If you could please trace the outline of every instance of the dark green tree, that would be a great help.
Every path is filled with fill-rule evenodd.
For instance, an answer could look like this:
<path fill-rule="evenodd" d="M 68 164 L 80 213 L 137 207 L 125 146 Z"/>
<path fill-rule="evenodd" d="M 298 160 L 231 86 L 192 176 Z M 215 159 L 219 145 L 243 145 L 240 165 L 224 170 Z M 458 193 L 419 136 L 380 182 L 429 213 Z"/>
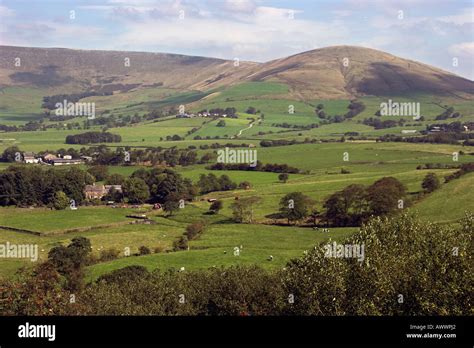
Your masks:
<path fill-rule="evenodd" d="M 438 178 L 435 173 L 428 173 L 425 177 L 422 183 L 422 187 L 426 192 L 430 193 L 436 190 L 440 187 L 440 182 Z"/>
<path fill-rule="evenodd" d="M 223 207 L 223 202 L 221 200 L 217 200 L 213 202 L 212 201 L 211 207 L 210 205 L 209 211 L 213 213 L 213 214 L 217 214 Z"/>
<path fill-rule="evenodd" d="M 108 167 L 104 165 L 99 165 L 91 167 L 86 171 L 89 173 L 95 178 L 95 181 L 105 181 L 108 176 Z"/>
<path fill-rule="evenodd" d="M 280 213 L 283 217 L 287 219 L 288 223 L 300 221 L 308 217 L 312 209 L 314 202 L 311 198 L 305 195 L 300 192 L 294 192 L 286 195 L 280 201 Z"/>
<path fill-rule="evenodd" d="M 288 181 L 289 177 L 290 176 L 286 173 L 282 173 L 278 175 L 279 182 L 280 180 L 281 182 L 286 183 Z"/>
<path fill-rule="evenodd" d="M 125 180 L 125 181 L 122 187 L 124 197 L 127 198 L 130 203 L 143 203 L 150 198 L 150 194 L 149 189 L 144 180 L 137 178 L 132 177 Z"/>
<path fill-rule="evenodd" d="M 69 205 L 70 204 L 69 199 L 63 191 L 58 191 L 54 194 L 54 198 L 53 205 L 56 210 L 62 210 L 66 209 Z"/>

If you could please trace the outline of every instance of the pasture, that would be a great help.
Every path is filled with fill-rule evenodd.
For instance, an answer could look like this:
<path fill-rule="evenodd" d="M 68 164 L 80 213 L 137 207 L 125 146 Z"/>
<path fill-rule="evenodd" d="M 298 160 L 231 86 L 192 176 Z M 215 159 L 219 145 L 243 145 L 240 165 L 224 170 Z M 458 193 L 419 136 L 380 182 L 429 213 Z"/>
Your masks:
<path fill-rule="evenodd" d="M 474 175 L 470 174 L 442 185 L 440 189 L 416 202 L 415 197 L 422 191 L 421 184 L 427 172 L 435 172 L 441 181 L 457 169 L 418 170 L 417 166 L 428 163 L 457 164 L 473 162 L 472 152 L 460 145 L 399 143 L 378 143 L 374 138 L 386 134 L 400 134 L 403 129 L 423 130 L 449 104 L 463 114 L 461 121 L 473 120 L 473 102 L 423 95 L 391 97 L 392 100 L 420 102 L 425 121 L 394 128 L 377 130 L 361 123 L 364 118 L 373 117 L 385 97 L 360 97 L 367 109 L 352 119 L 307 130 L 282 128 L 281 123 L 303 126 L 322 122 L 315 112 L 317 104 L 323 104 L 327 115 L 344 115 L 348 110 L 349 100 L 295 100 L 289 85 L 268 81 L 246 83 L 204 92 L 176 90 L 164 88 L 147 88 L 105 97 L 89 97 L 82 101 L 96 102 L 98 113 L 108 110 L 105 115 L 142 115 L 152 110 L 184 105 L 189 113 L 204 109 L 234 107 L 239 111 L 237 119 L 226 118 L 224 127 L 217 127 L 218 120 L 199 117 L 188 119 L 169 118 L 142 122 L 131 126 L 107 129 L 112 133 L 121 135 L 123 142 L 105 144 L 112 147 L 184 147 L 215 143 L 256 144 L 258 160 L 264 163 L 288 164 L 301 170 L 301 174 L 290 174 L 287 183 L 278 181 L 278 173 L 246 171 L 209 171 L 203 164 L 173 168 L 183 176 L 197 182 L 201 174 L 227 175 L 236 183 L 249 181 L 251 189 L 209 193 L 198 197 L 172 217 L 148 213 L 154 224 L 130 224 L 126 215 L 143 211 L 130 208 L 81 207 L 77 210 L 54 211 L 43 208 L 0 208 L 0 226 L 42 232 L 40 236 L 0 229 L 0 243 L 39 244 L 40 260 L 46 260 L 49 249 L 60 244 L 67 244 L 74 236 L 84 236 L 91 240 L 94 255 L 99 256 L 102 250 L 113 248 L 121 252 L 118 259 L 93 265 L 87 269 L 89 281 L 109 271 L 130 265 L 142 265 L 150 269 L 182 268 L 193 269 L 244 264 L 258 264 L 267 269 L 282 268 L 290 259 L 301 256 L 303 252 L 330 238 L 340 240 L 354 232 L 357 228 L 333 228 L 327 233 L 297 226 L 270 226 L 271 214 L 278 212 L 280 199 L 290 192 L 301 192 L 315 200 L 315 208 L 322 212 L 325 198 L 351 184 L 370 185 L 383 177 L 392 176 L 401 181 L 408 190 L 407 200 L 413 204 L 410 209 L 431 222 L 454 223 L 463 216 L 465 210 L 474 209 L 472 194 Z M 43 96 L 55 94 L 59 91 L 21 88 L 5 88 L 0 95 L 0 124 L 17 125 L 42 118 L 41 100 Z M 82 133 L 83 129 L 67 130 L 68 122 L 82 123 L 83 119 L 75 118 L 46 131 L 0 133 L 0 152 L 15 144 L 23 151 L 54 151 L 64 147 L 78 149 L 92 145 L 66 145 L 66 135 Z M 234 224 L 230 207 L 236 197 L 258 196 L 262 199 L 255 210 L 256 225 Z M 369 137 L 369 141 L 323 142 L 274 147 L 261 147 L 259 141 L 273 139 L 341 139 L 348 131 Z M 207 220 L 209 227 L 200 238 L 190 242 L 188 251 L 171 252 L 173 242 L 183 234 L 188 224 L 195 220 Z M 10 277 L 22 266 L 31 267 L 31 262 L 25 260 L 1 259 L 0 264 L 0 277 Z M 141 245 L 162 250 L 149 255 L 124 257 L 124 249 L 129 248 L 135 254 Z M 206 215 L 209 208 L 208 197 L 223 200 L 224 208 L 216 215 Z M 140 166 L 110 166 L 109 172 L 128 176 Z M 462 150 L 465 154 L 455 163 L 451 154 Z M 179 135 L 184 141 L 168 141 L 165 136 Z M 255 115 L 245 113 L 251 105 L 261 112 Z M 239 256 L 234 256 L 234 247 L 241 249 Z M 102 127 L 94 126 L 89 131 L 101 131 Z M 0 163 L 0 170 L 4 170 L 9 164 Z M 198 150 L 200 155 L 214 150 Z M 240 137 L 232 140 L 241 131 Z M 248 128 L 253 119 L 254 125 Z"/>

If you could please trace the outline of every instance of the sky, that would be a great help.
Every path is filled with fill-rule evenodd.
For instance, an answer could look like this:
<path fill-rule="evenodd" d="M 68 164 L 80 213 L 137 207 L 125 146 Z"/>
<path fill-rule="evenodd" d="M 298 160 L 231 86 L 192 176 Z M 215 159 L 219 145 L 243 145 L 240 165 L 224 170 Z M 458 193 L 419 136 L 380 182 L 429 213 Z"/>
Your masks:
<path fill-rule="evenodd" d="M 159 52 L 256 61 L 263 62 L 318 48 L 337 45 L 356 45 L 382 50 L 398 56 L 426 63 L 474 80 L 474 0 L 94 0 L 0 0 L 0 45 Z"/>

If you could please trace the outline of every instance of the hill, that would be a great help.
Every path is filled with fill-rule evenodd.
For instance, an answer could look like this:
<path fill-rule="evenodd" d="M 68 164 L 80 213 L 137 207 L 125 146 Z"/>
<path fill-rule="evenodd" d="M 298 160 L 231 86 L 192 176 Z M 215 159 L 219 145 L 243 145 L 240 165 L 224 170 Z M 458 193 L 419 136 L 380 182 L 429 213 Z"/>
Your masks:
<path fill-rule="evenodd" d="M 247 69 L 256 66 L 256 63 L 240 62 L 238 67 L 234 66 L 234 61 L 211 58 L 188 56 L 173 54 L 138 52 L 77 50 L 58 48 L 36 48 L 5 46 L 0 46 L 0 86 L 4 87 L 9 86 L 50 87 L 61 87 L 61 89 L 80 91 L 91 90 L 114 91 L 127 91 L 140 87 L 164 86 L 172 88 L 189 89 L 209 89 L 224 85 L 228 85 L 240 79 Z M 20 58 L 20 66 L 15 66 L 15 58 Z"/>
<path fill-rule="evenodd" d="M 335 46 L 310 51 L 265 63 L 253 74 L 249 78 L 255 81 L 270 80 L 282 81 L 290 86 L 295 96 L 300 96 L 303 100 L 322 98 L 329 98 L 338 99 L 366 95 L 397 95 L 417 93 L 421 92 L 455 96 L 472 99 L 474 92 L 474 82 L 428 65 L 405 59 L 380 51 L 368 48 L 349 46 Z"/>
<path fill-rule="evenodd" d="M 272 81 L 284 83 L 289 86 L 291 97 L 302 100 L 329 99 L 347 99 L 355 96 L 374 95 L 397 95 L 419 93 L 430 93 L 469 99 L 474 99 L 474 82 L 445 71 L 417 62 L 397 57 L 381 51 L 361 47 L 345 46 L 327 47 L 264 63 L 240 62 L 211 58 L 159 53 L 112 51 L 94 51 L 57 48 L 36 48 L 0 46 L 0 87 L 13 86 L 59 88 L 63 91 L 92 91 L 125 92 L 146 87 L 164 87 L 185 90 L 196 90 L 205 91 L 251 81 Z M 15 58 L 21 58 L 21 66 L 15 66 Z"/>

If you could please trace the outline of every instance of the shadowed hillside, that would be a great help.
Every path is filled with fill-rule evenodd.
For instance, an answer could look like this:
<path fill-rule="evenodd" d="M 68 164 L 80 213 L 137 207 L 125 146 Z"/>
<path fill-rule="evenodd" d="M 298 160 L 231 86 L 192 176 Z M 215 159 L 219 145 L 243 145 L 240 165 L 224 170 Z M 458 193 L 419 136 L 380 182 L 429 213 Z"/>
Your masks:
<path fill-rule="evenodd" d="M 400 58 L 387 53 L 367 48 L 348 46 L 336 46 L 314 50 L 263 64 L 256 73 L 252 74 L 249 78 L 255 81 L 268 80 L 280 80 L 291 86 L 294 94 L 305 99 L 328 98 L 348 98 L 352 96 L 369 95 L 398 95 L 407 93 L 426 92 L 437 94 L 453 95 L 461 97 L 472 98 L 474 93 L 474 82 L 439 69 L 417 62 Z"/>
<path fill-rule="evenodd" d="M 239 62 L 239 66 L 234 66 L 234 61 L 223 60 L 214 58 L 196 57 L 172 54 L 136 52 L 102 51 L 75 50 L 58 48 L 35 48 L 0 46 L 0 86 L 9 86 L 13 85 L 43 87 L 57 87 L 72 88 L 76 90 L 98 90 L 105 89 L 115 91 L 124 91 L 139 87 L 156 86 L 163 85 L 167 87 L 187 89 L 208 89 L 231 84 L 243 77 L 247 69 L 253 67 L 257 63 Z M 15 66 L 15 58 L 21 58 L 21 66 Z"/>
<path fill-rule="evenodd" d="M 57 48 L 33 48 L 2 46 L 0 52 L 0 86 L 57 87 L 75 91 L 86 90 L 115 92 L 119 91 L 126 92 L 137 88 L 161 86 L 186 90 L 208 90 L 219 87 L 225 87 L 247 81 L 278 81 L 289 85 L 291 96 L 302 100 L 327 99 L 347 99 L 355 96 L 370 95 L 392 95 L 411 94 L 420 92 L 452 96 L 470 99 L 474 99 L 474 82 L 439 69 L 417 62 L 400 58 L 384 52 L 366 48 L 347 46 L 337 46 L 319 49 L 265 63 L 239 62 L 210 58 L 158 53 L 76 50 Z M 21 58 L 21 66 L 15 66 L 15 58 Z"/>

